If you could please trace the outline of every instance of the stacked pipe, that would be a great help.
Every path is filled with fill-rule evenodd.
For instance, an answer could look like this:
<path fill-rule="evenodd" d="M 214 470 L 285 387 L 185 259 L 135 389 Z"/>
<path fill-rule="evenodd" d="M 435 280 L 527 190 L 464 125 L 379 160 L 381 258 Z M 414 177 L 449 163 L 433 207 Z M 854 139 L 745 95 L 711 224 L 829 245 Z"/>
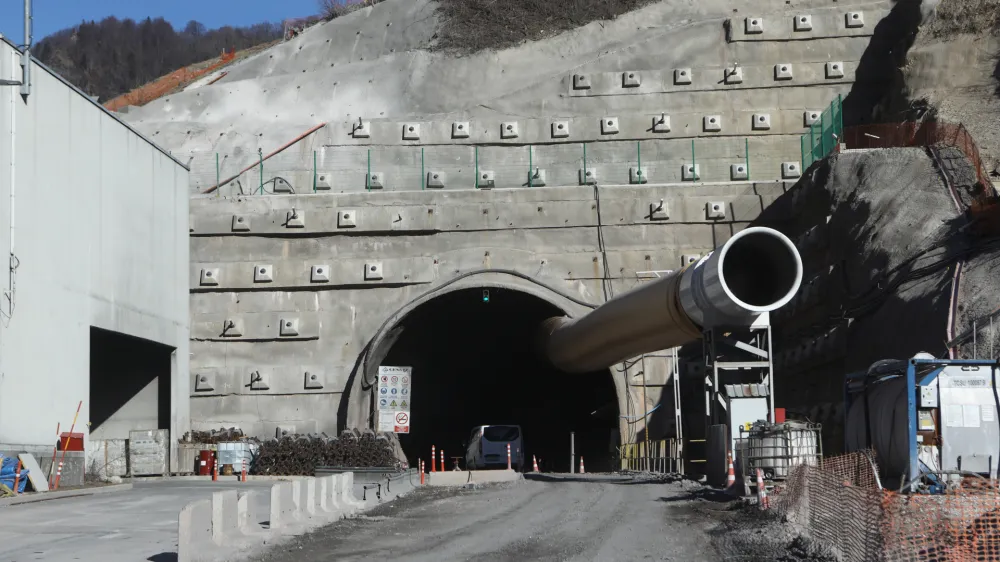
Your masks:
<path fill-rule="evenodd" d="M 221 428 L 217 430 L 203 431 L 194 431 L 186 433 L 181 442 L 188 443 L 213 444 L 224 442 L 230 442 L 244 440 L 245 436 L 239 428 L 232 427 L 230 428 Z"/>
<path fill-rule="evenodd" d="M 317 467 L 348 467 L 352 468 L 379 467 L 400 468 L 400 463 L 396 456 L 392 440 L 389 434 L 377 434 L 369 430 L 359 431 L 355 429 L 343 432 L 339 438 L 332 438 L 324 434 L 299 435 L 287 436 L 261 443 L 251 467 L 251 474 L 285 476 L 314 474 Z"/>

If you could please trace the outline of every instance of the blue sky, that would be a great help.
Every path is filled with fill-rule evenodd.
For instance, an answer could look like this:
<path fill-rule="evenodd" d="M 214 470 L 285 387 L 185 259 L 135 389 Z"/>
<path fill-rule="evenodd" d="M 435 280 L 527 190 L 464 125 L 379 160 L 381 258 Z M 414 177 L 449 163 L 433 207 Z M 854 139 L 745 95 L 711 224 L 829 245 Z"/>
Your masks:
<path fill-rule="evenodd" d="M 317 0 L 33 0 L 34 26 L 34 36 L 36 40 L 59 30 L 79 24 L 82 20 L 99 20 L 112 15 L 121 18 L 143 19 L 147 17 L 163 17 L 177 28 L 182 28 L 189 20 L 197 20 L 210 29 L 225 25 L 244 26 L 265 21 L 279 21 L 289 18 L 313 15 L 319 11 Z M 0 32 L 19 45 L 23 39 L 23 0 L 0 0 Z"/>

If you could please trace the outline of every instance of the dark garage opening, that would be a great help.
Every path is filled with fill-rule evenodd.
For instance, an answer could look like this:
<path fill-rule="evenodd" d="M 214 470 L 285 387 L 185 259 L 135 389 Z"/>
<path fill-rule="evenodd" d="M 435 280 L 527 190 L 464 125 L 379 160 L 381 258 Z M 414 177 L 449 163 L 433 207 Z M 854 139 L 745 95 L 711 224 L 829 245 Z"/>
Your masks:
<path fill-rule="evenodd" d="M 543 470 L 565 472 L 569 467 L 569 433 L 576 432 L 576 454 L 584 456 L 587 471 L 609 471 L 618 433 L 618 401 L 609 370 L 583 374 L 566 374 L 552 367 L 536 349 L 535 336 L 540 321 L 563 312 L 535 296 L 512 290 L 488 288 L 488 302 L 482 289 L 467 289 L 448 293 L 418 307 L 400 322 L 403 332 L 381 364 L 413 367 L 410 433 L 399 437 L 411 466 L 419 459 L 429 460 L 431 445 L 445 451 L 449 471 L 453 466 L 453 457 L 466 455 L 463 446 L 475 425 L 509 424 L 522 426 L 527 471 L 531 469 L 532 454 L 543 459 Z"/>
<path fill-rule="evenodd" d="M 98 328 L 90 327 L 90 432 L 102 438 L 128 438 L 128 432 L 133 429 L 169 429 L 170 415 L 170 398 L 171 358 L 174 348 L 152 341 Z"/>

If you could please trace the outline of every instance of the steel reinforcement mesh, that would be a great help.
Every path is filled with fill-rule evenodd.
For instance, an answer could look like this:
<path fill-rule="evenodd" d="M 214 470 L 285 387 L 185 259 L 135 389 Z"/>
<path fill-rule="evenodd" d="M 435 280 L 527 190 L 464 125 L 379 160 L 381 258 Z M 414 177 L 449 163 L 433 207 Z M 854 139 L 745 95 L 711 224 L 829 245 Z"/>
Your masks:
<path fill-rule="evenodd" d="M 972 562 L 1000 560 L 1000 492 L 996 483 L 977 478 L 967 478 L 952 484 L 944 494 L 905 494 L 880 489 L 870 453 L 864 452 L 825 459 L 821 467 L 800 466 L 792 470 L 789 478 L 771 501 L 771 506 L 811 538 L 834 551 L 842 560 L 864 562 Z"/>

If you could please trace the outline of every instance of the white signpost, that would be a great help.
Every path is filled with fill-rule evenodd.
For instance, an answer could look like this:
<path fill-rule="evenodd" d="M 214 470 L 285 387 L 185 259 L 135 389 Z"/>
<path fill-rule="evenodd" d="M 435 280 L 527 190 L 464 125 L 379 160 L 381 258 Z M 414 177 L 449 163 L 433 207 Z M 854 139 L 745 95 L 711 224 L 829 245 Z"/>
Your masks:
<path fill-rule="evenodd" d="M 378 432 L 409 433 L 412 371 L 412 367 L 390 366 L 379 366 L 376 403 L 378 414 Z"/>

